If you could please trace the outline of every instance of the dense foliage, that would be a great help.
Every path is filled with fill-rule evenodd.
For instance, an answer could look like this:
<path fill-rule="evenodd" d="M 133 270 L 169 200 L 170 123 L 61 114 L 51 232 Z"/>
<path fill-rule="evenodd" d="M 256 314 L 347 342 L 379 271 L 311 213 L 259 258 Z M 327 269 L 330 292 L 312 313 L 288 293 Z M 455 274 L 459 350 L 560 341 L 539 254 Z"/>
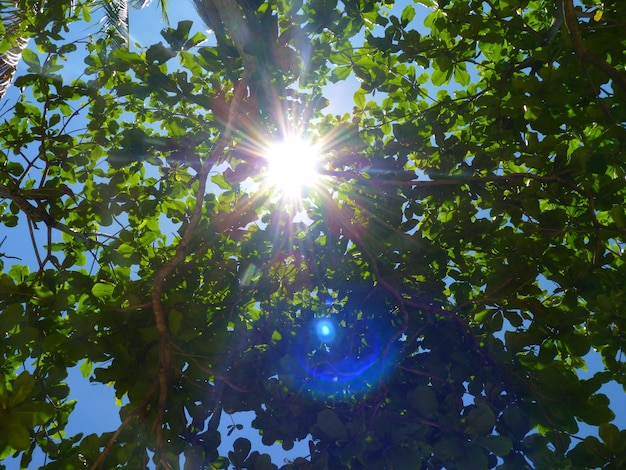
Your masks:
<path fill-rule="evenodd" d="M 163 31 L 164 42 L 140 51 L 115 50 L 105 38 L 87 43 L 85 54 L 62 38 L 62 22 L 83 18 L 89 9 L 80 7 L 35 35 L 38 52 L 24 51 L 27 70 L 14 83 L 23 93 L 3 115 L 0 130 L 0 219 L 3 236 L 26 236 L 21 253 L 2 252 L 0 286 L 0 458 L 17 455 L 27 468 L 35 451 L 46 455 L 45 469 L 159 466 L 190 469 L 230 467 L 263 470 L 282 465 L 242 436 L 230 451 L 220 448 L 223 415 L 250 410 L 265 445 L 308 440 L 309 452 L 283 468 L 339 469 L 625 468 L 626 432 L 613 425 L 615 406 L 600 389 L 609 382 L 624 384 L 624 278 L 626 143 L 626 4 L 620 1 L 460 0 L 384 6 L 365 0 L 256 1 L 203 1 L 214 35 L 208 43 L 186 21 Z M 292 134 L 301 134 L 322 148 L 319 182 L 289 201 L 265 182 L 264 146 Z M 120 428 L 103 434 L 65 434 L 74 407 L 66 372 L 77 365 L 90 381 L 112 385 L 122 403 Z M 351 114 L 324 114 L 335 82 L 356 83 Z M 67 79 L 62 59 L 83 54 L 84 66 L 79 78 Z M 590 353 L 601 355 L 603 367 L 581 378 Z M 26 250 L 34 253 L 37 266 L 23 266 Z"/>

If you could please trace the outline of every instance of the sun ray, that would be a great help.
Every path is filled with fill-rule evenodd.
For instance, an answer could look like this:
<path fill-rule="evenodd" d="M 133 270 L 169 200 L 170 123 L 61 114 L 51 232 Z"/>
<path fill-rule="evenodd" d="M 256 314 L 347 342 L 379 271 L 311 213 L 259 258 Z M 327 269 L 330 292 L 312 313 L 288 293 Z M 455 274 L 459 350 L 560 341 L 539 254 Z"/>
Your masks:
<path fill-rule="evenodd" d="M 320 151 L 315 145 L 303 138 L 292 136 L 268 145 L 262 156 L 268 161 L 265 177 L 265 182 L 269 190 L 278 194 L 283 198 L 289 200 L 300 200 L 303 189 L 313 187 L 319 180 Z"/>

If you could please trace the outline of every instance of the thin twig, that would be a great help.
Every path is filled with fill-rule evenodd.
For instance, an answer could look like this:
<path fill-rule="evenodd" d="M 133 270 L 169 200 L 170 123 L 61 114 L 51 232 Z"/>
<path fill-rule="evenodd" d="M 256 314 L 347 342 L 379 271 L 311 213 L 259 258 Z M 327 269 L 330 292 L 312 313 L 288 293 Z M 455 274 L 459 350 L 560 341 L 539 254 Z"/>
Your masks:
<path fill-rule="evenodd" d="M 113 445 L 123 430 L 133 418 L 144 411 L 150 399 L 156 390 L 158 382 L 155 381 L 148 393 L 140 405 L 127 416 L 118 428 L 113 434 L 107 443 L 102 452 L 90 468 L 90 470 L 95 470 L 101 467 L 105 460 Z"/>

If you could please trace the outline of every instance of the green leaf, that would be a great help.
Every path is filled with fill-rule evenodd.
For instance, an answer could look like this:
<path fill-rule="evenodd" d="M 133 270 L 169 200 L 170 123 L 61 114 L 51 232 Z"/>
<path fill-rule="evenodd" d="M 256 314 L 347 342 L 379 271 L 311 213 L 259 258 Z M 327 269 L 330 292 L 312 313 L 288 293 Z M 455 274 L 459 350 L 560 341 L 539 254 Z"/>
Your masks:
<path fill-rule="evenodd" d="M 431 386 L 420 386 L 409 393 L 407 397 L 411 406 L 417 410 L 421 415 L 429 418 L 436 415 L 439 405 L 437 397 Z"/>
<path fill-rule="evenodd" d="M 30 401 L 28 402 L 24 402 L 10 409 L 10 419 L 13 421 L 18 421 L 29 428 L 44 424 L 52 418 L 55 414 L 55 407 L 49 403 L 38 401 Z"/>
<path fill-rule="evenodd" d="M 219 174 L 212 175 L 211 178 L 211 182 L 212 182 L 217 185 L 220 189 L 226 190 L 230 190 L 232 189 L 232 185 L 227 181 L 222 173 L 217 173 Z"/>
<path fill-rule="evenodd" d="M 175 338 L 179 334 L 182 324 L 183 319 L 184 317 L 182 312 L 176 309 L 171 309 L 168 314 L 168 325 L 171 333 Z"/>
<path fill-rule="evenodd" d="M 454 68 L 454 80 L 461 85 L 465 86 L 469 85 L 470 81 L 470 76 L 465 67 L 465 64 L 457 64 Z"/>
<path fill-rule="evenodd" d="M 419 467 L 419 462 L 422 462 L 422 455 L 419 449 L 415 448 L 395 446 L 390 452 L 390 459 L 392 464 L 392 468 L 396 470 L 413 470 Z"/>
<path fill-rule="evenodd" d="M 274 470 L 277 468 L 272 464 L 271 460 L 271 456 L 268 454 L 260 454 L 255 458 L 254 463 L 254 470 Z"/>
<path fill-rule="evenodd" d="M 82 363 L 79 369 L 83 377 L 84 378 L 85 378 L 89 377 L 92 373 L 93 369 L 93 365 L 91 361 L 89 359 L 85 359 Z"/>
<path fill-rule="evenodd" d="M 30 444 L 30 435 L 28 430 L 26 426 L 19 422 L 9 422 L 6 426 L 6 430 L 7 438 L 9 445 L 14 449 L 18 451 L 22 451 L 27 449 Z"/>
<path fill-rule="evenodd" d="M 401 20 L 403 25 L 405 26 L 409 24 L 413 19 L 416 15 L 414 7 L 411 5 L 407 5 L 403 10 L 401 16 Z"/>
<path fill-rule="evenodd" d="M 171 49 L 166 47 L 161 43 L 154 45 L 150 46 L 146 52 L 146 60 L 149 62 L 155 62 L 161 65 L 176 55 Z"/>
<path fill-rule="evenodd" d="M 9 392 L 7 388 L 7 383 L 6 385 L 5 381 L 0 381 L 0 406 L 3 410 L 4 409 L 8 408 L 9 398 Z"/>
<path fill-rule="evenodd" d="M 336 67 L 332 70 L 330 80 L 334 83 L 345 80 L 351 75 L 352 69 L 350 66 L 340 66 Z"/>
<path fill-rule="evenodd" d="M 354 101 L 357 108 L 362 109 L 365 107 L 365 95 L 366 91 L 361 88 L 360 88 L 355 92 L 354 97 Z"/>
<path fill-rule="evenodd" d="M 456 463 L 459 470 L 471 470 L 488 468 L 488 461 L 487 457 L 480 447 L 472 446 L 467 449 L 465 453 Z"/>
<path fill-rule="evenodd" d="M 168 28 L 164 29 L 161 33 L 162 37 L 168 42 L 173 50 L 178 51 L 182 49 L 188 40 L 190 31 L 193 23 L 192 21 L 185 20 L 179 22 L 176 29 Z"/>
<path fill-rule="evenodd" d="M 608 452 L 604 445 L 595 437 L 589 436 L 579 443 L 571 450 L 567 454 L 566 456 L 582 468 L 598 468 L 604 466 L 605 461 L 602 455 L 608 455 Z"/>
<path fill-rule="evenodd" d="M 434 69 L 431 76 L 431 80 L 434 86 L 441 86 L 449 82 L 452 76 L 452 70 L 450 69 L 446 70 Z"/>
<path fill-rule="evenodd" d="M 478 405 L 471 407 L 466 415 L 467 432 L 474 435 L 478 435 L 490 433 L 495 425 L 496 419 L 495 415 L 489 406 L 480 402 Z"/>
<path fill-rule="evenodd" d="M 506 437 L 502 436 L 494 435 L 488 436 L 479 436 L 473 441 L 477 444 L 487 449 L 495 455 L 501 457 L 507 456 L 510 452 L 512 448 L 512 444 L 511 440 Z"/>
<path fill-rule="evenodd" d="M 614 424 L 610 423 L 603 423 L 599 425 L 599 436 L 604 442 L 608 449 L 614 453 L 617 453 L 617 451 L 626 446 L 626 440 L 622 437 L 618 428 Z"/>
<path fill-rule="evenodd" d="M 318 413 L 317 420 L 317 425 L 322 432 L 329 438 L 332 440 L 345 440 L 348 436 L 347 429 L 335 411 L 330 409 L 324 409 Z"/>
<path fill-rule="evenodd" d="M 8 406 L 13 407 L 25 401 L 27 397 L 31 394 L 35 383 L 35 379 L 29 372 L 25 371 L 20 374 L 12 384 L 12 394 L 9 400 Z"/>
<path fill-rule="evenodd" d="M 107 300 L 111 298 L 115 288 L 113 285 L 106 283 L 95 283 L 91 290 L 92 294 L 97 298 L 104 300 Z"/>
<path fill-rule="evenodd" d="M 40 60 L 39 62 L 39 57 L 36 52 L 31 49 L 27 48 L 22 51 L 22 58 L 25 63 L 29 65 L 29 71 L 33 73 L 38 73 L 41 69 Z"/>
<path fill-rule="evenodd" d="M 600 426 L 603 423 L 612 421 L 616 417 L 610 406 L 610 399 L 604 394 L 600 393 L 590 396 L 586 404 L 581 409 L 578 414 L 581 420 L 589 424 Z"/>
<path fill-rule="evenodd" d="M 229 451 L 228 455 L 231 463 L 236 467 L 242 467 L 245 465 L 245 461 L 249 454 L 251 449 L 251 443 L 248 439 L 244 438 L 237 438 L 233 444 L 233 451 Z"/>
<path fill-rule="evenodd" d="M 30 274 L 30 270 L 28 266 L 18 264 L 14 264 L 10 269 L 8 275 L 13 279 L 19 284 L 24 283 L 28 278 Z"/>
<path fill-rule="evenodd" d="M 183 50 L 188 50 L 192 48 L 205 41 L 208 38 L 201 32 L 196 32 L 192 37 L 187 40 L 183 46 Z"/>
<path fill-rule="evenodd" d="M 614 207 L 609 211 L 612 218 L 617 227 L 622 228 L 626 227 L 626 214 L 623 207 Z"/>

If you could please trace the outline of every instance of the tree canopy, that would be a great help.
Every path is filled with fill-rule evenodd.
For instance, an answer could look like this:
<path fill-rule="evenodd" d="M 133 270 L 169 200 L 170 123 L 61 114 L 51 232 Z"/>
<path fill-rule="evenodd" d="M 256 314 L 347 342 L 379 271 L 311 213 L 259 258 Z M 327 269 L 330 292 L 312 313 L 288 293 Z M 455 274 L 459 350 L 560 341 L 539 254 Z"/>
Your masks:
<path fill-rule="evenodd" d="M 65 37 L 68 25 L 89 15 L 88 1 L 53 18 L 43 11 L 30 13 L 42 23 L 30 33 L 36 44 L 22 54 L 28 69 L 14 80 L 22 95 L 4 107 L 0 127 L 0 242 L 17 235 L 24 238 L 19 253 L 0 248 L 0 459 L 15 455 L 28 468 L 34 453 L 45 454 L 45 469 L 118 468 L 358 469 L 625 468 L 626 432 L 614 423 L 617 406 L 602 390 L 609 383 L 624 387 L 626 184 L 626 3 L 616 0 L 450 0 L 395 4 L 356 0 L 257 1 L 207 0 L 195 3 L 214 35 L 193 34 L 191 21 L 164 28 L 162 42 L 140 50 L 116 49 L 108 38 L 77 43 Z M 77 367 L 89 381 L 112 385 L 121 404 L 119 428 L 103 433 L 65 433 L 74 405 L 67 370 Z M 317 178 L 292 193 L 269 183 L 268 172 L 275 142 L 306 140 L 320 159 L 308 172 Z M 244 432 L 229 451 L 220 447 L 224 415 L 253 411 L 252 432 L 261 434 L 263 443 L 291 449 L 296 441 L 308 441 L 307 453 L 289 462 L 273 462 L 266 448 L 253 449 Z M 351 108 L 343 115 L 324 112 L 338 83 L 355 84 Z M 292 180 L 304 150 L 292 147 L 282 163 L 293 172 L 276 180 Z M 601 365 L 584 375 L 590 357 L 601 357 Z M 76 77 L 64 72 L 80 63 Z"/>

